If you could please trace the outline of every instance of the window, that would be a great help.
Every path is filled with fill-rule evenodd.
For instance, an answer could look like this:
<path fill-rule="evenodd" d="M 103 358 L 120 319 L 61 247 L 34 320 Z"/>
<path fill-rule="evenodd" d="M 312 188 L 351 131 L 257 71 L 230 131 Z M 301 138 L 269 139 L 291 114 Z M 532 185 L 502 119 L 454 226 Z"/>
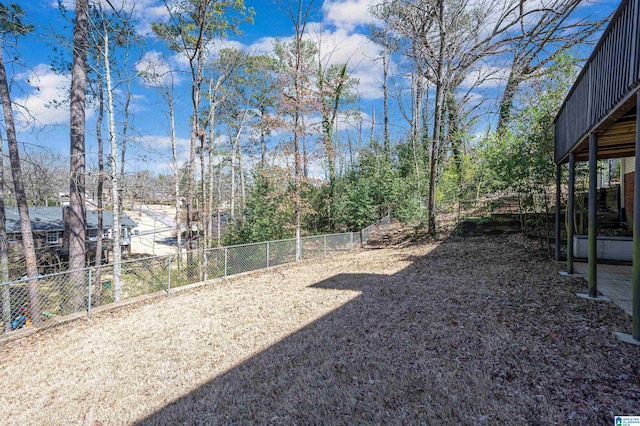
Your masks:
<path fill-rule="evenodd" d="M 12 233 L 8 233 L 7 236 L 7 241 L 10 242 L 16 242 L 18 240 L 17 235 L 18 234 Z"/>
<path fill-rule="evenodd" d="M 89 229 L 88 231 L 88 235 L 89 239 L 97 239 L 98 231 L 97 229 Z"/>
<path fill-rule="evenodd" d="M 59 240 L 60 234 L 59 232 L 47 232 L 46 237 L 46 242 L 49 244 L 58 244 Z"/>

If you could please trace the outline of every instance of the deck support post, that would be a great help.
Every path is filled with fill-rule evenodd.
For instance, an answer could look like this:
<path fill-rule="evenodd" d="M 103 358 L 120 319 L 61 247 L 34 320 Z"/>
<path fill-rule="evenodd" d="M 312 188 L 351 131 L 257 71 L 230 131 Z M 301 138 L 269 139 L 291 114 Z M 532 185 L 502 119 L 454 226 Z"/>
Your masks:
<path fill-rule="evenodd" d="M 568 191 L 567 214 L 567 274 L 574 274 L 573 255 L 574 220 L 575 210 L 575 156 L 573 152 L 569 153 L 568 178 Z"/>
<path fill-rule="evenodd" d="M 598 294 L 597 283 L 597 135 L 592 132 L 589 136 L 589 180 L 588 209 L 588 295 L 592 298 L 597 298 Z"/>
<path fill-rule="evenodd" d="M 635 340 L 640 341 L 640 232 L 640 138 L 640 120 L 636 116 L 635 160 L 634 185 L 633 220 L 633 258 L 632 281 L 632 336 Z M 640 91 L 636 95 L 640 103 Z"/>
<path fill-rule="evenodd" d="M 561 256 L 560 244 L 561 240 L 561 183 L 562 169 L 559 163 L 556 166 L 556 189 L 555 212 L 555 260 L 560 262 Z"/>

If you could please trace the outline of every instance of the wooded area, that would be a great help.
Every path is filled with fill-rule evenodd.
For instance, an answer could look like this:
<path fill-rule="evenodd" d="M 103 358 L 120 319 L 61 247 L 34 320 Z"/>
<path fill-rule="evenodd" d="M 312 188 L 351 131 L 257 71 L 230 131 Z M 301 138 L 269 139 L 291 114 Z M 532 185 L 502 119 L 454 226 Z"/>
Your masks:
<path fill-rule="evenodd" d="M 328 232 L 358 230 L 388 213 L 401 220 L 422 222 L 429 234 L 436 236 L 438 214 L 454 212 L 461 216 L 477 207 L 478 200 L 502 190 L 516 194 L 521 211 L 547 214 L 550 204 L 549 186 L 554 182 L 552 121 L 579 67 L 582 51 L 574 48 L 591 42 L 607 19 L 587 14 L 578 0 L 555 0 L 543 6 L 535 1 L 487 0 L 471 3 L 460 0 L 381 0 L 370 5 L 369 42 L 376 44 L 383 73 L 379 86 L 382 111 L 368 110 L 353 72 L 359 64 L 336 61 L 325 46 L 314 21 L 323 5 L 314 0 L 276 1 L 273 12 L 288 16 L 293 36 L 273 41 L 271 53 L 255 53 L 229 43 L 258 17 L 242 0 L 186 0 L 161 3 L 167 19 L 154 22 L 151 30 L 166 50 L 145 55 L 145 41 L 135 28 L 135 3 L 76 1 L 74 8 L 60 7 L 60 13 L 74 28 L 72 41 L 58 33 L 51 68 L 71 76 L 70 96 L 55 106 L 69 108 L 69 158 L 31 146 L 18 147 L 12 127 L 11 95 L 4 64 L 0 62 L 0 85 L 11 168 L 3 171 L 14 180 L 11 192 L 4 178 L 2 202 L 20 207 L 27 277 L 37 277 L 37 259 L 29 243 L 30 227 L 27 206 L 56 204 L 61 191 L 69 194 L 67 230 L 70 269 L 80 269 L 89 261 L 102 262 L 102 235 L 93 259 L 87 259 L 85 213 L 86 196 L 95 201 L 99 214 L 106 209 L 114 211 L 114 241 L 120 241 L 119 212 L 136 203 L 168 203 L 177 206 L 175 221 L 178 251 Z M 154 119 L 166 123 L 171 166 L 168 174 L 145 169 L 144 163 L 128 157 L 128 148 L 136 142 L 134 98 L 142 92 L 154 93 L 164 101 Z M 35 29 L 18 5 L 0 5 L 2 52 L 11 54 L 11 69 L 19 68 L 21 39 Z M 180 158 L 175 111 L 187 101 L 190 109 L 187 161 Z M 97 153 L 86 150 L 88 134 L 97 141 Z M 95 114 L 95 130 L 87 129 L 87 109 Z M 121 260 L 120 244 L 113 244 L 113 262 Z M 119 273 L 114 270 L 114 292 L 118 301 Z M 176 89 L 187 78 L 189 94 Z M 37 291 L 32 292 L 30 305 L 37 309 Z M 6 235 L 0 247 L 6 265 Z M 170 54 L 182 59 L 180 70 Z"/>

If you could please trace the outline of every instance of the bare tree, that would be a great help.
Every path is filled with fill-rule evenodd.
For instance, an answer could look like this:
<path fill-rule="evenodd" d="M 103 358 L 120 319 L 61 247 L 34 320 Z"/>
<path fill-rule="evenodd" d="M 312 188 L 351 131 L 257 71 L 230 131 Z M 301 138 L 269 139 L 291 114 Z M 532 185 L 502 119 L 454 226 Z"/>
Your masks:
<path fill-rule="evenodd" d="M 453 91 L 462 80 L 459 76 L 465 76 L 481 59 L 498 55 L 504 52 L 513 37 L 514 28 L 522 21 L 517 12 L 522 2 L 505 3 L 492 0 L 482 1 L 471 4 L 464 0 L 389 0 L 381 3 L 374 8 L 374 13 L 390 25 L 391 29 L 405 39 L 409 57 L 414 57 L 421 66 L 423 77 L 431 82 L 435 90 L 429 161 L 428 218 L 428 232 L 433 235 L 436 231 L 435 199 L 439 164 L 447 131 L 445 116 L 446 109 L 445 94 Z"/>
<path fill-rule="evenodd" d="M 594 34 L 608 21 L 609 17 L 602 19 L 596 19 L 592 16 L 577 17 L 576 8 L 584 3 L 580 0 L 553 0 L 541 8 L 535 6 L 530 6 L 531 1 L 521 1 L 518 17 L 520 33 L 509 39 L 510 51 L 512 55 L 510 69 L 500 104 L 497 128 L 499 134 L 503 133 L 510 119 L 515 95 L 521 83 L 530 78 L 555 61 L 561 55 L 577 45 L 588 43 Z"/>
<path fill-rule="evenodd" d="M 206 189 L 204 174 L 202 178 L 203 184 L 203 195 L 206 191 L 207 199 L 203 201 L 205 241 L 206 248 L 212 243 L 213 223 L 214 181 L 214 153 L 219 150 L 216 140 L 216 130 L 219 108 L 238 87 L 244 80 L 243 76 L 248 62 L 248 55 L 236 49 L 222 49 L 209 68 L 209 73 L 206 78 L 208 82 L 206 97 L 209 102 L 205 125 L 209 129 L 206 150 L 208 154 Z M 218 228 L 220 228 L 221 215 L 217 214 Z M 232 199 L 234 189 L 232 184 Z M 203 145 L 203 154 L 205 149 Z M 218 231 L 218 240 L 220 236 Z"/>
<path fill-rule="evenodd" d="M 306 164 L 306 151 L 303 159 L 301 155 L 301 146 L 304 142 L 307 131 L 304 124 L 304 117 L 307 112 L 315 108 L 310 104 L 312 91 L 310 76 L 314 74 L 310 67 L 316 52 L 316 47 L 314 43 L 303 40 L 309 18 L 313 10 L 314 1 L 297 0 L 294 6 L 283 5 L 284 10 L 294 25 L 295 32 L 293 41 L 285 45 L 276 45 L 276 51 L 282 63 L 283 89 L 280 101 L 280 107 L 286 115 L 291 116 L 291 125 L 294 167 L 293 172 L 294 183 L 296 240 L 296 260 L 300 259 L 301 214 L 302 204 L 301 193 L 304 174 L 302 172 L 303 160 Z"/>
<path fill-rule="evenodd" d="M 25 189 L 23 184 L 22 171 L 13 115 L 12 105 L 3 56 L 3 52 L 6 48 L 6 36 L 11 35 L 23 35 L 33 30 L 34 28 L 21 22 L 22 11 L 17 5 L 13 4 L 8 8 L 0 4 L 0 30 L 2 46 L 0 50 L 0 99 L 2 103 L 3 114 L 9 152 L 9 156 L 17 206 L 19 213 L 26 270 L 29 281 L 28 287 L 30 311 L 33 323 L 37 324 L 41 322 L 37 261 Z"/>
<path fill-rule="evenodd" d="M 180 174 L 180 169 L 178 161 L 177 146 L 175 124 L 175 77 L 176 71 L 170 68 L 169 64 L 162 58 L 155 58 L 140 63 L 139 75 L 143 80 L 145 85 L 155 88 L 160 94 L 166 103 L 168 115 L 170 140 L 172 155 L 173 187 L 173 193 L 175 209 L 175 226 L 177 242 L 178 262 L 181 258 L 182 244 L 182 228 L 180 211 L 181 207 Z"/>
<path fill-rule="evenodd" d="M 31 150 L 23 149 L 23 155 L 22 162 L 25 179 L 24 183 L 28 198 L 35 206 L 48 206 L 51 200 L 57 197 L 58 192 L 66 192 L 64 187 L 68 182 L 68 175 L 65 164 L 66 157 L 44 150 Z"/>
<path fill-rule="evenodd" d="M 104 63 L 104 74 L 107 98 L 107 103 L 106 108 L 108 117 L 109 139 L 110 150 L 109 157 L 113 223 L 112 230 L 113 270 L 114 301 L 118 302 L 121 296 L 120 292 L 121 266 L 122 253 L 121 248 L 121 225 L 120 200 L 118 168 L 118 148 L 115 125 L 115 114 L 113 96 L 113 88 L 111 76 L 110 61 L 110 51 L 109 24 L 103 14 L 102 18 L 103 40 L 102 52 Z"/>
<path fill-rule="evenodd" d="M 192 83 L 191 92 L 192 114 L 190 138 L 190 151 L 188 167 L 187 194 L 186 200 L 187 214 L 186 224 L 188 233 L 187 248 L 194 249 L 196 234 L 192 232 L 195 224 L 194 217 L 194 206 L 196 191 L 195 173 L 196 169 L 196 148 L 201 136 L 205 134 L 204 129 L 201 128 L 199 119 L 202 99 L 202 85 L 204 78 L 204 69 L 206 57 L 214 41 L 219 37 L 231 32 L 237 31 L 241 22 L 252 20 L 252 10 L 246 11 L 243 0 L 226 0 L 222 1 L 212 0 L 196 0 L 175 4 L 165 0 L 164 2 L 171 19 L 168 23 L 158 22 L 153 24 L 154 31 L 167 42 L 169 48 L 184 56 L 188 60 Z"/>

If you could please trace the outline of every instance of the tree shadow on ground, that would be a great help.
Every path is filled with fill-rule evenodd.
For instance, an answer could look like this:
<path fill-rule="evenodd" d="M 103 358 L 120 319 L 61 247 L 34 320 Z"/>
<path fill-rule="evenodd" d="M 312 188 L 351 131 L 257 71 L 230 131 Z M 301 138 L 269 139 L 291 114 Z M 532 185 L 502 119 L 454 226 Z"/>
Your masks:
<path fill-rule="evenodd" d="M 598 423 L 610 418 L 604 407 L 594 412 L 592 408 L 608 396 L 609 406 L 616 408 L 615 396 L 600 392 L 590 383 L 591 394 L 573 394 L 569 374 L 597 376 L 602 363 L 613 359 L 594 350 L 592 341 L 566 321 L 562 310 L 571 310 L 572 303 L 585 303 L 573 299 L 551 263 L 538 257 L 527 247 L 500 247 L 495 238 L 479 238 L 473 246 L 460 241 L 446 242 L 424 256 L 411 258 L 410 266 L 393 275 L 359 274 L 340 274 L 312 286 L 321 289 L 346 289 L 362 292 L 359 296 L 146 418 L 137 424 L 423 424 L 539 424 L 576 419 Z M 568 327 L 567 338 L 550 337 L 549 331 Z"/>

